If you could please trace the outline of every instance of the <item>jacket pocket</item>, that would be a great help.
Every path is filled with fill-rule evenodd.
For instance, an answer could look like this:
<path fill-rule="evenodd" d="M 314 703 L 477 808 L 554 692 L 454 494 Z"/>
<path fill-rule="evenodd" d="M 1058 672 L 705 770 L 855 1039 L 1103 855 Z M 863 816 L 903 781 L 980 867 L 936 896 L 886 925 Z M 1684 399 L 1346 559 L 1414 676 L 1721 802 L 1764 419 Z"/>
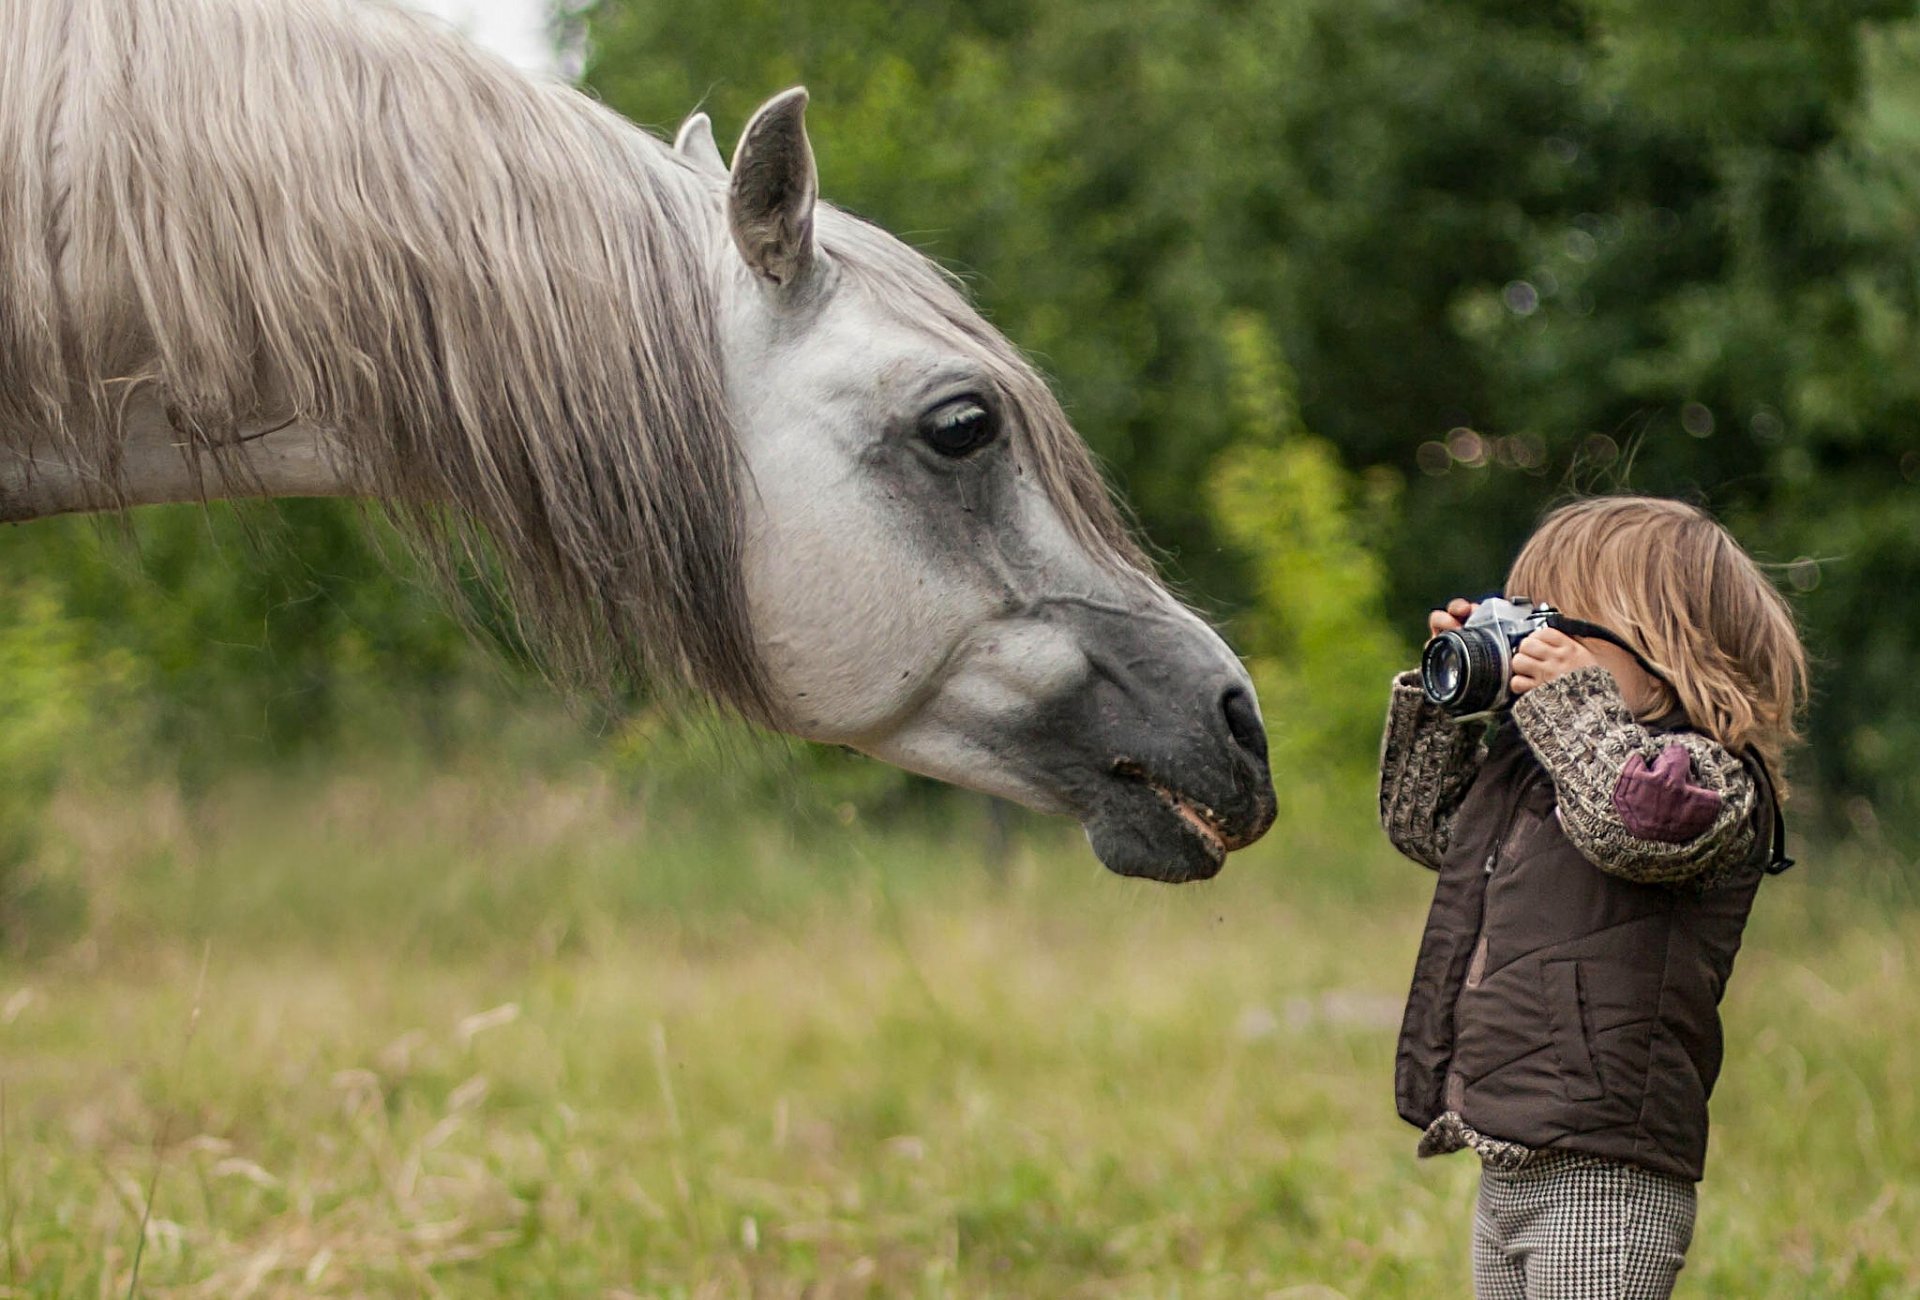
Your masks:
<path fill-rule="evenodd" d="M 1605 1095 L 1590 1050 L 1579 961 L 1570 959 L 1543 962 L 1542 971 L 1552 1040 L 1559 1062 L 1566 1096 L 1573 1101 L 1597 1100 Z"/>

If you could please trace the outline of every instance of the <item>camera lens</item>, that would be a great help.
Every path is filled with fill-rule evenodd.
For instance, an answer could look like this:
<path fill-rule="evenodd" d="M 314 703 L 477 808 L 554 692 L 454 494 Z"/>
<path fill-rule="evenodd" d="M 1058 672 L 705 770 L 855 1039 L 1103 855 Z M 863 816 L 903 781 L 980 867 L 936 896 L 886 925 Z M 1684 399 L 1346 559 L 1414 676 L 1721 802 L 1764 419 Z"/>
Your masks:
<path fill-rule="evenodd" d="M 1464 657 L 1457 645 L 1450 641 L 1438 642 L 1423 667 L 1426 677 L 1424 683 L 1430 693 L 1444 700 L 1451 700 L 1459 693 L 1466 670 Z"/>
<path fill-rule="evenodd" d="M 1495 706 L 1506 692 L 1506 640 L 1489 629 L 1475 627 L 1443 632 L 1428 642 L 1421 659 L 1421 685 L 1426 697 L 1451 715 L 1460 716 L 1484 712 Z"/>

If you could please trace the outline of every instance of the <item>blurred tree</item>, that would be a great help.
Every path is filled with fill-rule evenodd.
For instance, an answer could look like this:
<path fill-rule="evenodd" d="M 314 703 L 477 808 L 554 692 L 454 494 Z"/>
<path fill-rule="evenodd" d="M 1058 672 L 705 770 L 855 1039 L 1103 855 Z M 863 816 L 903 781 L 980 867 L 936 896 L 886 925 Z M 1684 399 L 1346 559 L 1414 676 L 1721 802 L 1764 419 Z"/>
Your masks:
<path fill-rule="evenodd" d="M 33 573 L 63 613 L 63 635 L 99 661 L 116 658 L 139 666 L 138 704 L 114 720 L 118 729 L 191 774 L 287 754 L 349 734 L 382 737 L 412 728 L 415 738 L 429 738 L 454 683 L 493 673 L 432 592 L 406 579 L 402 544 L 368 511 L 338 502 L 298 501 L 271 508 L 169 507 L 138 511 L 125 529 L 80 518 L 47 521 L 25 529 L 0 530 L 0 572 Z"/>
<path fill-rule="evenodd" d="M 1552 63 L 1513 70 L 1523 82 L 1559 88 L 1546 115 L 1502 132 L 1516 147 L 1503 210 L 1486 209 L 1480 224 L 1503 231 L 1507 246 L 1488 272 L 1462 277 L 1436 327 L 1463 345 L 1467 399 L 1428 429 L 1424 446 L 1395 448 L 1394 459 L 1436 472 L 1415 485 L 1396 555 L 1435 586 L 1399 592 L 1403 619 L 1436 595 L 1491 585 L 1542 500 L 1526 471 L 1565 488 L 1620 485 L 1693 497 L 1713 506 L 1760 555 L 1781 564 L 1821 663 L 1804 776 L 1843 798 L 1825 811 L 1868 822 L 1880 812 L 1920 830 L 1920 792 L 1912 762 L 1920 715 L 1888 664 L 1890 648 L 1920 636 L 1920 602 L 1891 595 L 1920 560 L 1914 501 L 1916 385 L 1914 191 L 1919 182 L 1912 5 L 1796 2 L 1734 9 L 1702 0 L 1626 1 L 1579 6 Z M 1471 562 L 1448 574 L 1416 560 L 1416 548 Z M 1488 549 L 1479 555 L 1448 539 L 1468 519 Z M 1428 276 L 1446 276 L 1454 264 L 1444 257 L 1423 264 Z M 1531 18 L 1496 26 L 1537 30 Z M 1471 191 L 1441 184 L 1449 200 Z"/>

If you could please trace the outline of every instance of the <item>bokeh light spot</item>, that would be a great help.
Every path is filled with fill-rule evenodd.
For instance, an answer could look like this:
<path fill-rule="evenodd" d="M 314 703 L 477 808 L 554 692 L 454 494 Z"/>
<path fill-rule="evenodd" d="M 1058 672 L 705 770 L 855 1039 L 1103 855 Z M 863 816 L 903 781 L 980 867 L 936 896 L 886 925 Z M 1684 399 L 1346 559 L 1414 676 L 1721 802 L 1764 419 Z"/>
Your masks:
<path fill-rule="evenodd" d="M 1478 468 L 1486 463 L 1489 452 L 1487 440 L 1471 428 L 1460 426 L 1449 431 L 1446 441 L 1446 449 L 1452 459 L 1468 466 Z"/>
<path fill-rule="evenodd" d="M 1538 470 L 1546 465 L 1547 455 L 1545 441 L 1538 433 L 1524 432 L 1513 436 L 1507 440 L 1513 461 L 1519 468 L 1527 470 Z"/>

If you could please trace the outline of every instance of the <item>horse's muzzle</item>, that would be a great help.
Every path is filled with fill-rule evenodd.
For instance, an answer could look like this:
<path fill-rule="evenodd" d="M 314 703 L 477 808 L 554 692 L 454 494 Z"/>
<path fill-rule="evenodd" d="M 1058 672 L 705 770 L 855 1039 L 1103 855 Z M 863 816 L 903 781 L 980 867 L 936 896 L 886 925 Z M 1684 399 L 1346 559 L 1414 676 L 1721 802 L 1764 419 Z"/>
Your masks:
<path fill-rule="evenodd" d="M 1208 879 L 1217 874 L 1229 853 L 1257 841 L 1274 822 L 1276 802 L 1268 765 L 1266 737 L 1249 688 L 1234 680 L 1218 696 L 1218 712 L 1204 724 L 1161 731 L 1139 756 L 1124 754 L 1110 761 L 1108 780 L 1099 787 L 1083 820 L 1092 847 L 1103 864 L 1118 874 L 1174 882 Z"/>

